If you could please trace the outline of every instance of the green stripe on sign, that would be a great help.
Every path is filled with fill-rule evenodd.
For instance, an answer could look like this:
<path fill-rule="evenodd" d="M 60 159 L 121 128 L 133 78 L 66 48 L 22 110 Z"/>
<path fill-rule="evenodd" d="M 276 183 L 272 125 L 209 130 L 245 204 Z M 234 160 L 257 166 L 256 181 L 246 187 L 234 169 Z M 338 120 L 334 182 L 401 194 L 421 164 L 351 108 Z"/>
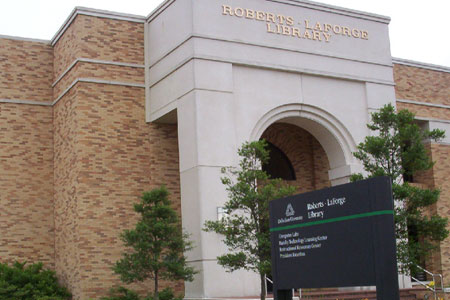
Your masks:
<path fill-rule="evenodd" d="M 297 224 L 279 227 L 271 228 L 270 231 L 271 232 L 286 230 L 290 229 L 306 227 L 323 224 L 348 220 L 361 218 L 382 215 L 394 214 L 393 210 L 384 210 L 382 211 L 377 211 L 365 213 L 339 217 L 325 220 L 312 221 L 312 222 Z"/>

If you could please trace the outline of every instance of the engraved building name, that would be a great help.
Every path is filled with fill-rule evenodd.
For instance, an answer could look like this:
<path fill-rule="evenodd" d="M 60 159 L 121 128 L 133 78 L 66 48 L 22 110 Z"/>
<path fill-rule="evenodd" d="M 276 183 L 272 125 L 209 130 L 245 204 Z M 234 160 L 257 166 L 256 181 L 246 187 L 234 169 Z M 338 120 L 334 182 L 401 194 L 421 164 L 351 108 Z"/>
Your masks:
<path fill-rule="evenodd" d="M 369 31 L 358 28 L 353 28 L 337 24 L 326 23 L 303 18 L 302 19 L 298 19 L 292 16 L 270 12 L 239 7 L 233 7 L 229 5 L 222 5 L 222 15 L 229 17 L 239 18 L 260 22 L 265 25 L 266 33 L 286 36 L 294 38 L 305 39 L 328 43 L 332 40 L 333 36 L 340 36 L 357 39 L 368 40 L 369 38 Z"/>

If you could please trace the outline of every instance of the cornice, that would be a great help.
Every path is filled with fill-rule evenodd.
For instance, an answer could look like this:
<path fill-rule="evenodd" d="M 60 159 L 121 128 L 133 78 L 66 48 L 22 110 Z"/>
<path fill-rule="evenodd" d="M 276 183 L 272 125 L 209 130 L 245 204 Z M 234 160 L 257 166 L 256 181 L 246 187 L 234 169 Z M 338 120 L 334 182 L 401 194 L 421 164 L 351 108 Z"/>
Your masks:
<path fill-rule="evenodd" d="M 62 72 L 54 82 L 53 81 L 52 87 L 56 86 L 61 79 L 78 63 L 90 63 L 97 64 L 110 65 L 126 67 L 135 68 L 145 68 L 145 65 L 130 63 L 118 62 L 93 59 L 85 58 L 76 58 L 66 69 L 66 70 Z"/>
<path fill-rule="evenodd" d="M 97 17 L 117 20 L 121 20 L 139 23 L 145 23 L 146 18 L 143 16 L 115 12 L 104 10 L 95 9 L 83 7 L 75 7 L 71 13 L 53 37 L 50 42 L 53 47 L 78 15 L 84 15 Z"/>
<path fill-rule="evenodd" d="M 391 20 L 390 17 L 380 15 L 336 6 L 331 5 L 322 3 L 305 0 L 264 0 L 267 1 L 277 3 L 297 6 L 327 12 L 333 13 L 346 16 L 354 17 L 366 20 L 389 24 Z M 165 0 L 152 12 L 147 16 L 146 21 L 149 22 L 151 21 L 174 2 L 177 0 Z"/>
<path fill-rule="evenodd" d="M 425 121 L 433 123 L 450 124 L 450 120 L 440 119 L 433 118 L 427 117 L 421 117 L 415 116 L 414 119 L 420 121 Z"/>
<path fill-rule="evenodd" d="M 440 108 L 450 109 L 450 106 L 448 105 L 432 103 L 420 101 L 405 99 L 396 99 L 396 102 L 403 103 L 426 106 Z"/>
<path fill-rule="evenodd" d="M 39 43 L 50 44 L 51 41 L 50 40 L 46 40 L 30 38 L 21 37 L 17 36 L 1 35 L 0 34 L 0 39 L 8 39 L 21 41 L 30 42 L 35 42 Z"/>
<path fill-rule="evenodd" d="M 151 21 L 155 18 L 168 7 L 174 2 L 177 0 L 165 0 L 151 12 L 150 12 L 146 18 L 146 21 L 147 23 Z"/>
<path fill-rule="evenodd" d="M 19 104 L 33 105 L 40 106 L 51 106 L 54 104 L 51 102 L 44 102 L 32 100 L 16 99 L 0 99 L 0 103 L 4 103 Z"/>
<path fill-rule="evenodd" d="M 90 83 L 103 84 L 112 85 L 125 86 L 130 87 L 145 88 L 145 85 L 140 83 L 124 82 L 116 81 L 104 80 L 93 78 L 76 78 L 65 90 L 61 92 L 57 98 L 52 102 L 52 105 L 54 105 L 60 100 L 78 83 Z"/>
<path fill-rule="evenodd" d="M 443 66 L 439 65 L 425 63 L 416 61 L 398 58 L 393 57 L 392 60 L 393 64 L 398 64 L 403 65 L 420 68 L 436 71 L 450 73 L 450 67 Z"/>
<path fill-rule="evenodd" d="M 122 86 L 142 88 L 145 88 L 145 85 L 140 83 L 126 82 L 116 81 L 104 80 L 93 78 L 76 78 L 65 90 L 61 92 L 57 98 L 53 101 L 49 102 L 43 102 L 31 100 L 15 99 L 4 99 L 0 98 L 0 103 L 24 104 L 28 105 L 47 106 L 53 106 L 57 103 L 78 83 L 89 83 L 102 84 Z"/>

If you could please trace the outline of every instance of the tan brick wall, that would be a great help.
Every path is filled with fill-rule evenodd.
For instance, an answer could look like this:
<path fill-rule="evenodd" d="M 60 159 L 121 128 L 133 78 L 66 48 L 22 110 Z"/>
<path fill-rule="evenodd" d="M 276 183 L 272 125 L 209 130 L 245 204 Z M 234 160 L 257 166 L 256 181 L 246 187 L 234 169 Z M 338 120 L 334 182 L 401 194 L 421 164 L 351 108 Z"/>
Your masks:
<path fill-rule="evenodd" d="M 394 76 L 396 95 L 397 99 L 405 99 L 438 104 L 450 105 L 450 73 L 446 72 L 442 72 L 421 68 L 398 64 L 394 64 Z"/>
<path fill-rule="evenodd" d="M 434 71 L 427 69 L 394 64 L 394 76 L 396 84 L 396 98 L 428 103 L 437 104 L 450 105 L 450 73 Z M 436 213 L 447 218 L 450 214 L 450 186 L 448 180 L 450 176 L 450 163 L 448 158 L 450 153 L 450 146 L 442 144 L 437 144 L 433 143 L 428 145 L 432 159 L 435 163 L 434 168 L 428 171 L 415 174 L 414 181 L 431 188 L 439 188 L 441 191 L 441 196 L 437 204 L 429 208 L 430 212 Z M 445 282 L 448 282 L 450 275 L 450 239 L 448 238 L 441 243 L 439 249 L 427 260 L 426 267 L 434 272 L 443 272 Z M 450 120 L 450 111 L 448 108 L 434 107 L 423 105 L 397 102 L 397 109 L 407 109 L 416 114 L 417 117 L 445 120 Z M 450 226 L 446 229 L 450 230 Z"/>
<path fill-rule="evenodd" d="M 55 192 L 56 206 L 55 210 L 57 265 L 58 274 L 71 289 L 76 299 L 104 296 L 112 285 L 119 283 L 118 276 L 114 275 L 110 267 L 120 258 L 123 247 L 118 235 L 124 230 L 134 226 L 136 217 L 131 205 L 138 201 L 142 192 L 163 184 L 167 184 L 175 208 L 180 212 L 179 175 L 177 137 L 176 125 L 145 124 L 144 89 L 89 83 L 80 83 L 55 106 Z M 179 293 L 184 291 L 183 282 L 171 284 Z M 142 292 L 150 285 L 142 285 L 133 286 Z"/>
<path fill-rule="evenodd" d="M 328 172 L 330 169 L 328 158 L 325 151 L 318 141 L 312 136 L 310 136 L 312 147 L 314 163 L 315 181 L 315 190 L 324 188 L 331 187 L 331 183 L 329 180 L 329 176 Z"/>
<path fill-rule="evenodd" d="M 79 155 L 77 151 L 78 139 L 77 133 L 79 129 L 77 114 L 76 89 L 74 89 L 67 93 L 53 108 L 54 145 L 54 190 L 55 214 L 54 218 L 55 222 L 55 263 L 57 275 L 61 282 L 68 287 L 74 295 L 80 294 L 81 290 L 80 285 L 79 254 L 79 244 L 78 191 Z"/>
<path fill-rule="evenodd" d="M 79 21 L 79 16 L 77 16 L 67 29 L 66 29 L 53 48 L 54 57 L 53 70 L 53 81 L 60 77 L 75 60 L 80 57 L 80 47 L 81 29 L 81 25 Z"/>
<path fill-rule="evenodd" d="M 104 18 L 98 18 L 87 16 L 78 16 L 81 22 L 82 30 L 79 37 L 82 42 L 80 49 L 79 55 L 85 58 L 98 59 L 119 62 L 139 64 L 144 64 L 144 24 L 126 21 L 115 20 Z"/>
<path fill-rule="evenodd" d="M 144 68 L 129 67 L 94 63 L 79 62 L 54 86 L 54 94 L 55 98 L 59 96 L 63 92 L 78 78 L 86 78 L 120 82 L 143 84 L 145 79 Z"/>
<path fill-rule="evenodd" d="M 51 107 L 18 104 L 0 103 L 0 262 L 27 261 L 31 263 L 41 261 L 48 267 L 54 268 L 54 235 L 53 212 L 53 142 L 52 111 Z"/>
<path fill-rule="evenodd" d="M 77 58 L 85 58 L 127 63 L 140 64 L 144 64 L 144 25 L 140 23 L 108 19 L 82 15 L 78 15 L 55 45 L 54 50 L 54 79 L 58 78 Z"/>
<path fill-rule="evenodd" d="M 79 221 L 79 240 L 78 249 L 80 257 L 79 268 L 81 275 L 82 297 L 92 297 L 102 295 L 114 284 L 118 283 L 117 276 L 113 276 L 111 267 L 120 257 L 123 250 L 119 235 L 124 229 L 133 227 L 136 219 L 131 205 L 138 200 L 142 192 L 165 183 L 173 193 L 172 198 L 175 202 L 174 206 L 180 211 L 177 135 L 176 126 L 153 126 L 146 124 L 144 116 L 144 89 L 96 84 L 82 84 L 77 87 L 78 147 L 77 151 L 80 170 L 77 188 L 77 217 Z M 145 285 L 140 285 L 138 289 L 143 290 Z"/>
<path fill-rule="evenodd" d="M 448 145 L 433 144 L 431 147 L 432 153 L 432 159 L 436 162 L 432 170 L 435 186 L 441 190 L 440 198 L 437 204 L 437 211 L 439 215 L 446 217 L 450 216 L 450 160 L 449 161 L 450 153 L 450 146 Z M 440 248 L 440 255 L 435 255 L 435 265 L 437 259 L 441 258 L 441 266 L 446 284 L 450 283 L 450 238 L 448 238 L 441 243 Z M 450 230 L 450 224 L 446 229 Z M 438 267 L 436 265 L 437 271 L 440 271 Z"/>
<path fill-rule="evenodd" d="M 0 38 L 0 99 L 7 99 L 28 100 L 48 102 L 52 100 L 52 91 L 51 87 L 52 79 L 53 57 L 52 47 L 48 44 L 44 43 Z"/>
<path fill-rule="evenodd" d="M 177 131 L 176 125 L 158 125 L 145 123 L 144 88 L 83 82 L 75 85 L 55 106 L 55 163 L 59 166 L 55 168 L 56 230 L 57 271 L 71 289 L 76 299 L 105 296 L 111 286 L 121 283 L 111 269 L 124 250 L 119 235 L 125 229 L 134 227 L 136 216 L 133 210 L 133 203 L 138 202 L 142 192 L 166 183 L 177 211 L 181 213 L 179 182 Z M 85 16 L 78 16 L 55 46 L 55 79 L 77 58 L 85 58 L 137 64 L 144 64 L 143 24 Z M 58 97 L 75 79 L 80 77 L 140 84 L 144 83 L 144 69 L 140 68 L 93 63 L 79 62 L 54 87 L 54 98 Z M 151 284 L 145 283 L 131 286 L 144 293 Z M 179 293 L 184 291 L 183 281 L 172 285 Z"/>
<path fill-rule="evenodd" d="M 316 139 L 309 133 L 301 128 L 290 124 L 281 123 L 277 123 L 270 126 L 264 133 L 262 137 L 276 146 L 285 153 L 291 162 L 296 174 L 296 181 L 288 181 L 289 184 L 297 187 L 298 194 L 331 186 L 328 178 L 329 162 L 324 150 Z"/>
<path fill-rule="evenodd" d="M 436 186 L 433 169 L 429 169 L 431 170 L 421 171 L 414 174 L 413 181 L 412 185 L 417 186 L 423 188 L 433 188 Z M 438 248 L 434 251 L 423 261 L 425 269 L 426 269 L 434 273 L 442 273 L 441 257 L 441 253 L 439 245 L 436 245 Z M 437 213 L 437 205 L 435 204 L 428 207 L 423 212 L 428 217 Z M 425 145 L 430 156 L 432 155 L 432 148 L 433 146 L 430 142 Z M 432 278 L 427 278 L 430 280 Z"/>
<path fill-rule="evenodd" d="M 400 109 L 406 109 L 416 114 L 417 117 L 427 118 L 431 118 L 444 120 L 448 120 L 450 115 L 450 109 L 448 108 L 433 107 L 421 105 L 406 103 L 397 102 L 397 108 Z"/>

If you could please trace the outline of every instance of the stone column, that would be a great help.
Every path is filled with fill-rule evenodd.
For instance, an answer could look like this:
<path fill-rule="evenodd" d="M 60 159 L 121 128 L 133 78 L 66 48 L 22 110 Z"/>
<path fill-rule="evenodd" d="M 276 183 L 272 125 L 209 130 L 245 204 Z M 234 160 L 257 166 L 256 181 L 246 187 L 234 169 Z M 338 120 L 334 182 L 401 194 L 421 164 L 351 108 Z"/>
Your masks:
<path fill-rule="evenodd" d="M 234 115 L 232 73 L 232 64 L 200 60 L 194 60 L 194 67 L 195 88 L 179 100 L 177 109 L 179 140 L 181 193 L 182 213 L 182 222 L 184 228 L 195 242 L 195 249 L 188 254 L 188 259 L 199 272 L 192 283 L 186 282 L 186 298 L 205 299 L 203 298 L 253 296 L 258 294 L 259 283 L 256 274 L 241 272 L 226 273 L 223 267 L 217 264 L 216 257 L 226 252 L 220 236 L 214 233 L 206 233 L 202 229 L 206 220 L 217 220 L 217 208 L 222 207 L 227 198 L 226 191 L 220 180 L 222 167 L 235 165 L 237 161 L 236 152 L 237 148 Z"/>

